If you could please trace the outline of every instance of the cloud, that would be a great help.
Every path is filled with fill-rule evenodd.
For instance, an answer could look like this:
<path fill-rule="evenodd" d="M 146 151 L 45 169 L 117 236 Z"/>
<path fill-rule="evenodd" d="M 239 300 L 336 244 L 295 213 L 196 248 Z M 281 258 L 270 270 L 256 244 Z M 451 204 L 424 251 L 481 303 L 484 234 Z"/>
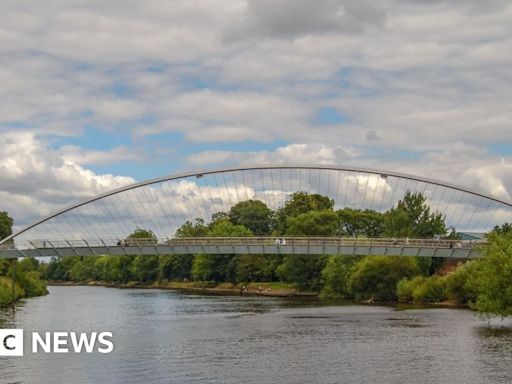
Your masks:
<path fill-rule="evenodd" d="M 58 151 L 65 161 L 79 165 L 106 165 L 126 161 L 134 161 L 141 160 L 145 155 L 126 146 L 119 146 L 106 151 L 89 150 L 73 145 L 67 145 L 60 147 Z"/>
<path fill-rule="evenodd" d="M 217 164 L 221 163 L 256 164 L 272 164 L 276 163 L 303 164 L 325 164 L 330 165 L 340 163 L 356 156 L 357 151 L 353 148 L 333 147 L 321 144 L 292 144 L 280 147 L 273 151 L 235 152 L 237 151 L 209 151 L 201 152 L 190 155 L 186 159 L 188 163 L 195 165 Z"/>
<path fill-rule="evenodd" d="M 322 0 L 313 2 L 306 0 L 249 0 L 243 21 L 227 32 L 225 36 L 228 40 L 241 37 L 268 36 L 282 38 L 291 38 L 307 34 L 321 34 L 331 32 L 342 32 L 351 33 L 360 32 L 368 26 L 382 25 L 385 15 L 384 11 L 370 1 L 332 0 Z"/>
<path fill-rule="evenodd" d="M 28 1 L 6 1 L 0 16 L 0 141 L 1 192 L 20 214 L 19 222 L 65 203 L 132 181 L 115 175 L 99 175 L 85 168 L 90 165 L 108 165 L 118 160 L 149 161 L 144 155 L 166 146 L 185 155 L 172 161 L 176 169 L 194 165 L 258 162 L 339 163 L 393 169 L 454 182 L 505 198 L 511 198 L 512 182 L 510 178 L 512 55 L 512 5 L 507 1 L 399 1 L 376 2 L 348 0 L 295 1 L 277 0 L 175 1 L 46 2 Z M 131 134 L 137 145 L 114 146 L 106 151 L 66 145 L 65 137 L 87 135 L 90 127 L 107 132 Z M 327 108 L 344 117 L 344 122 L 318 125 L 314 117 Z M 46 143 L 57 135 L 65 145 L 53 150 Z M 245 148 L 256 141 L 260 151 Z"/>
<path fill-rule="evenodd" d="M 134 182 L 132 178 L 107 174 L 99 175 L 75 163 L 68 161 L 56 150 L 51 149 L 31 133 L 12 132 L 0 133 L 0 160 L 1 188 L 0 192 L 2 196 L 0 209 L 8 211 L 15 219 L 17 228 L 28 223 L 38 217 L 45 216 L 66 205 Z"/>

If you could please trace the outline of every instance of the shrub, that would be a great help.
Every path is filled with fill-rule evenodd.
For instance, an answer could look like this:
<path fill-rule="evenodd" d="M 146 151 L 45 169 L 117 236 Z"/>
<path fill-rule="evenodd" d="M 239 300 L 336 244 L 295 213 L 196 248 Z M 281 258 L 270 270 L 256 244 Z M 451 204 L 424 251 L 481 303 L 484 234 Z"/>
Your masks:
<path fill-rule="evenodd" d="M 413 293 L 413 298 L 414 302 L 439 302 L 445 300 L 446 298 L 445 282 L 443 277 L 439 276 L 431 276 L 433 277 L 426 278 L 419 284 L 414 288 Z"/>

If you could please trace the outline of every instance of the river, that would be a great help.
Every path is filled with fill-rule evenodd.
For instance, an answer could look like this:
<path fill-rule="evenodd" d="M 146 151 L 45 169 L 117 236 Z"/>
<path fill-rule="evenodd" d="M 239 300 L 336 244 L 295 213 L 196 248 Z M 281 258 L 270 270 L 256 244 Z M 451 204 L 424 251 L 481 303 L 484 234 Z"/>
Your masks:
<path fill-rule="evenodd" d="M 5 383 L 316 383 L 512 383 L 512 325 L 509 320 L 489 328 L 469 311 L 457 309 L 427 309 L 401 310 L 379 306 L 324 306 L 316 302 L 264 297 L 207 296 L 160 290 L 117 289 L 98 287 L 50 287 L 50 295 L 24 301 L 17 308 L 0 312 L 0 328 L 23 328 L 26 336 L 33 331 L 113 332 L 114 350 L 111 354 L 89 353 L 56 354 L 30 353 L 29 337 L 25 336 L 25 357 L 0 357 L 0 382 Z"/>

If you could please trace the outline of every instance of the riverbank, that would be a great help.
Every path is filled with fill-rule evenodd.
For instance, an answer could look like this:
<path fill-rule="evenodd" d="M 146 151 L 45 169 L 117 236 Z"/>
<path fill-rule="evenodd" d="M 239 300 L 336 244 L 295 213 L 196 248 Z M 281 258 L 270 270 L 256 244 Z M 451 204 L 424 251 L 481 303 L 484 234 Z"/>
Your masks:
<path fill-rule="evenodd" d="M 265 283 L 243 283 L 245 284 L 223 283 L 218 284 L 201 282 L 166 282 L 147 284 L 138 282 L 120 283 L 116 283 L 100 281 L 85 281 L 81 282 L 69 281 L 49 281 L 47 285 L 54 286 L 100 286 L 112 288 L 127 289 L 149 289 L 176 290 L 195 293 L 206 294 L 229 295 L 261 296 L 280 297 L 286 297 L 317 298 L 319 294 L 308 292 L 299 292 L 293 285 L 273 282 Z"/>
<path fill-rule="evenodd" d="M 468 309 L 468 305 L 455 302 L 448 300 L 442 302 L 432 303 L 413 303 L 391 302 L 387 301 L 383 302 L 365 300 L 363 301 L 327 299 L 321 298 L 318 292 L 301 292 L 292 285 L 275 282 L 265 283 L 247 283 L 243 284 L 223 283 L 217 284 L 201 282 L 168 282 L 148 284 L 137 282 L 130 282 L 125 284 L 99 281 L 86 281 L 82 282 L 66 281 L 50 281 L 47 285 L 54 286 L 97 286 L 110 288 L 127 289 L 143 289 L 174 290 L 189 293 L 213 295 L 246 296 L 260 296 L 290 298 L 315 299 L 334 304 L 372 305 L 391 306 L 398 310 L 436 308 Z M 240 290 L 245 287 L 245 291 Z"/>

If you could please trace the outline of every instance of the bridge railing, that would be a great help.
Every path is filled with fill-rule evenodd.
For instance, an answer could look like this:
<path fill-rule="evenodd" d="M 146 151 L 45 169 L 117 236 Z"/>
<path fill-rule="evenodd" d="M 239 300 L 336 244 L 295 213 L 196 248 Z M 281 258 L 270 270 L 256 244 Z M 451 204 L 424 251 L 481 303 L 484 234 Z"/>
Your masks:
<path fill-rule="evenodd" d="M 111 239 L 74 239 L 54 240 L 36 239 L 28 241 L 0 245 L 0 251 L 14 250 L 76 248 L 142 247 L 189 246 L 276 246 L 280 247 L 289 246 L 327 246 L 350 247 L 400 247 L 423 248 L 472 249 L 475 245 L 486 243 L 482 240 L 424 239 L 390 238 L 319 237 L 299 237 L 282 236 L 278 237 L 191 237 L 185 238 Z"/>

